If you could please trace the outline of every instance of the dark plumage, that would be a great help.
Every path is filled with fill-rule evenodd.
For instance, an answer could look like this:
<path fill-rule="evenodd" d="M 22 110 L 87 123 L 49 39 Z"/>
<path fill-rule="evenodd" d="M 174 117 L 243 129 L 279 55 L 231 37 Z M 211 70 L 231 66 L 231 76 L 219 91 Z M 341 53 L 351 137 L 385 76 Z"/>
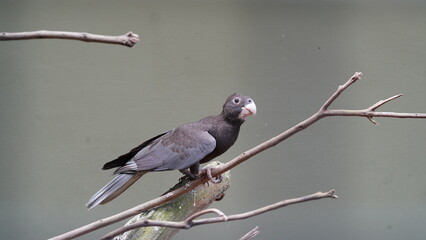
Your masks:
<path fill-rule="evenodd" d="M 105 164 L 102 169 L 109 169 L 118 167 L 114 172 L 117 176 L 93 196 L 86 205 L 90 209 L 100 204 L 105 204 L 114 199 L 129 187 L 142 176 L 147 172 L 173 170 L 179 170 L 193 176 L 199 174 L 199 164 L 207 162 L 227 151 L 235 142 L 238 136 L 241 124 L 245 121 L 246 117 L 256 113 L 256 107 L 252 98 L 235 93 L 227 98 L 222 111 L 219 115 L 209 116 L 198 121 L 185 124 L 150 139 L 116 159 Z"/>

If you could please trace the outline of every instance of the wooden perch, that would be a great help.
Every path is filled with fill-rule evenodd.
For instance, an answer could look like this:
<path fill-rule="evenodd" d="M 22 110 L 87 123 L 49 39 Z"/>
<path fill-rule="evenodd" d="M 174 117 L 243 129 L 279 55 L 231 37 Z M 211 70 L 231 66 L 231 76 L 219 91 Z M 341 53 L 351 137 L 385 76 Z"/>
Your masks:
<path fill-rule="evenodd" d="M 221 199 L 230 185 L 230 172 L 222 173 L 222 182 L 215 184 L 208 182 L 198 186 L 191 191 L 183 195 L 168 203 L 142 213 L 130 219 L 123 228 L 118 229 L 118 232 L 125 232 L 114 239 L 119 240 L 141 240 L 170 239 L 181 229 L 177 228 L 159 227 L 139 228 L 128 231 L 125 230 L 137 223 L 144 223 L 147 221 L 165 221 L 170 222 L 181 221 L 196 213 L 206 209 L 210 204 L 219 199 Z M 175 189 L 185 186 L 190 181 L 186 180 L 175 185 L 172 189 L 165 193 L 166 194 Z M 218 167 L 224 165 L 216 160 L 206 165 L 210 167 Z M 113 237 L 117 235 L 116 233 L 112 233 Z M 107 240 L 112 238 L 103 238 Z"/>
<path fill-rule="evenodd" d="M 140 40 L 138 35 L 132 32 L 117 36 L 110 36 L 94 34 L 82 32 L 53 31 L 43 30 L 38 31 L 26 32 L 0 32 L 0 41 L 20 40 L 41 39 L 59 39 L 78 40 L 88 42 L 94 42 L 110 44 L 114 44 L 123 45 L 128 47 L 132 47 Z"/>

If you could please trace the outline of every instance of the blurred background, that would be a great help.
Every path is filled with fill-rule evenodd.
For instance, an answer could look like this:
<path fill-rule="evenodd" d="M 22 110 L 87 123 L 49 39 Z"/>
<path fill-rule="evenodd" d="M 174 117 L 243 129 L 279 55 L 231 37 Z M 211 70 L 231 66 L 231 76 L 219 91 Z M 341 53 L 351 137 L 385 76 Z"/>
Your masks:
<path fill-rule="evenodd" d="M 332 108 L 361 109 L 393 95 L 403 93 L 403 97 L 387 104 L 378 110 L 400 112 L 426 112 L 426 26 L 426 2 L 421 0 L 361 1 L 352 0 L 254 1 L 111 1 L 0 1 L 0 31 L 11 32 L 42 30 L 81 31 L 109 35 L 119 35 L 132 31 L 140 35 L 141 41 L 134 48 L 66 40 L 37 40 L 0 42 L 0 151 L 1 155 L 0 196 L 0 232 L 3 239 L 44 239 L 60 234 L 134 206 L 160 195 L 176 182 L 181 175 L 177 172 L 152 173 L 145 176 L 121 196 L 109 204 L 87 212 L 85 204 L 94 193 L 111 179 L 112 171 L 101 171 L 102 164 L 126 152 L 148 138 L 182 124 L 219 112 L 227 96 L 236 91 L 251 96 L 257 104 L 258 115 L 244 123 L 237 144 L 217 160 L 225 162 L 242 152 L 282 132 L 315 113 L 325 100 L 356 71 L 363 71 L 364 78 L 351 87 L 333 104 Z M 174 239 L 238 239 L 258 224 L 261 232 L 255 239 L 384 239 L 388 240 L 423 239 L 426 234 L 426 167 L 425 156 L 426 120 L 400 119 L 377 119 L 381 125 L 373 125 L 367 119 L 352 117 L 325 118 L 279 145 L 251 159 L 232 171 L 232 185 L 223 200 L 212 205 L 228 214 L 240 213 L 282 200 L 336 188 L 339 198 L 316 201 L 288 207 L 243 221 L 202 226 L 179 232 Z M 96 239 L 123 223 L 99 230 L 79 239 Z"/>

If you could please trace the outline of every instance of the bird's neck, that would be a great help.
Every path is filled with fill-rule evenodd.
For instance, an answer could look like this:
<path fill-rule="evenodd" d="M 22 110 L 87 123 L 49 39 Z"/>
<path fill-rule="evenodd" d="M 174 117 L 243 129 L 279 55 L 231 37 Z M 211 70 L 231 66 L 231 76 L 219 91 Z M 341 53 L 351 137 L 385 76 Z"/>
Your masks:
<path fill-rule="evenodd" d="M 244 120 L 239 118 L 235 116 L 231 116 L 227 114 L 223 111 L 217 116 L 225 121 L 229 124 L 235 126 L 241 126 L 244 122 Z"/>

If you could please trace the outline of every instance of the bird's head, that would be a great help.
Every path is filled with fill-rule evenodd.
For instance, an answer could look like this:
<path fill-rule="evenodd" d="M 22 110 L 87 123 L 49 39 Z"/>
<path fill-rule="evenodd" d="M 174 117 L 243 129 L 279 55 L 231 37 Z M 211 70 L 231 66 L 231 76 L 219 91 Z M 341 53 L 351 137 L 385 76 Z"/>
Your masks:
<path fill-rule="evenodd" d="M 223 107 L 222 113 L 225 118 L 226 119 L 231 122 L 244 122 L 247 116 L 254 115 L 256 114 L 256 106 L 254 102 L 250 97 L 241 95 L 242 94 L 235 93 L 230 96 L 227 99 Z"/>

